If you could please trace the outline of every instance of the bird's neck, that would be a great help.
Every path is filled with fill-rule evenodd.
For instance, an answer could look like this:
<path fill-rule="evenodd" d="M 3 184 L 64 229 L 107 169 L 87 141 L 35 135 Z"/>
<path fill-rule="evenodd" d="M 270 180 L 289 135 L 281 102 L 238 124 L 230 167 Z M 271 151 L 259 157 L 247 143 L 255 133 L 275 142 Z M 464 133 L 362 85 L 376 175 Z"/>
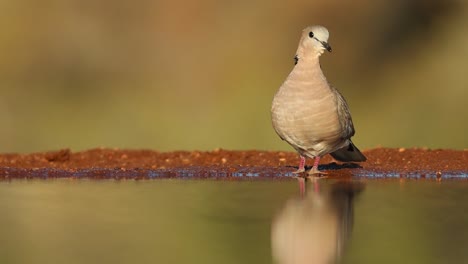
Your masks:
<path fill-rule="evenodd" d="M 313 55 L 305 56 L 297 55 L 298 64 L 302 64 L 302 66 L 305 66 L 310 67 L 314 69 L 320 69 L 320 63 L 319 56 L 321 56 L 317 54 L 316 56 L 315 54 Z"/>
<path fill-rule="evenodd" d="M 319 56 L 313 56 L 309 54 L 309 56 L 305 57 L 298 56 L 297 63 L 292 71 L 288 77 L 288 82 L 292 85 L 284 86 L 289 88 L 287 89 L 298 89 L 302 87 L 306 83 L 315 90 L 328 90 L 328 82 L 325 77 L 323 73 L 320 65 Z M 294 83 L 299 83 L 302 85 L 297 85 Z"/>
<path fill-rule="evenodd" d="M 298 63 L 306 63 L 307 65 L 314 66 L 320 66 L 319 60 L 319 56 L 323 53 L 318 50 L 307 49 L 301 45 L 300 44 L 296 52 L 296 57 L 295 57 Z"/>
<path fill-rule="evenodd" d="M 322 49 L 315 49 L 308 47 L 304 46 L 303 42 L 302 40 L 296 52 L 296 57 L 300 58 L 298 59 L 310 60 L 314 61 L 316 60 L 318 64 L 319 57 L 323 54 L 324 50 Z"/>
<path fill-rule="evenodd" d="M 297 62 L 295 66 L 297 71 L 302 72 L 307 72 L 308 74 L 319 75 L 319 76 L 324 78 L 323 73 L 321 69 L 319 58 L 320 55 L 315 55 L 303 56 L 297 55 Z"/>

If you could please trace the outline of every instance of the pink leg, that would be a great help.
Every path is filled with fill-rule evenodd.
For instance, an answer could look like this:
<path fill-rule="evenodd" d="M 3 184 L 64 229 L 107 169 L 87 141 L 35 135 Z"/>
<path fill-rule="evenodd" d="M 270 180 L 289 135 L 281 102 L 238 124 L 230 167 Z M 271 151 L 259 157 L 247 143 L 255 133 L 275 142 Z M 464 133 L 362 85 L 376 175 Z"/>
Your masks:
<path fill-rule="evenodd" d="M 313 167 L 314 168 L 318 169 L 318 165 L 320 160 L 320 157 L 318 156 L 316 157 L 315 158 L 315 159 Z"/>
<path fill-rule="evenodd" d="M 305 157 L 301 155 L 300 157 L 300 161 L 298 170 L 294 172 L 294 173 L 298 174 L 304 172 L 305 170 L 305 163 L 306 159 Z"/>
<path fill-rule="evenodd" d="M 318 170 L 319 160 L 320 162 L 320 157 L 318 156 L 316 157 L 315 158 L 314 164 L 312 168 L 308 173 L 310 175 L 322 174 L 326 174 L 327 173 Z"/>

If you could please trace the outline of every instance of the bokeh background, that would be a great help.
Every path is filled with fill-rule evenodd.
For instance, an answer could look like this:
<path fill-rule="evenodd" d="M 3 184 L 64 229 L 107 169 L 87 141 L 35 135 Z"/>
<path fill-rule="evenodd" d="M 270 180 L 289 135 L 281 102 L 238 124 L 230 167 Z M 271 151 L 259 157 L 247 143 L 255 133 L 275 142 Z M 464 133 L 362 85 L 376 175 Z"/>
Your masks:
<path fill-rule="evenodd" d="M 468 111 L 466 106 L 468 91 L 468 1 L 454 0 L 266 1 L 255 1 L 99 0 L 0 0 L 0 152 L 21 152 L 40 151 L 69 147 L 76 150 L 98 147 L 143 148 L 162 150 L 191 149 L 207 150 L 215 148 L 242 149 L 293 150 L 278 138 L 270 124 L 270 106 L 273 95 L 293 67 L 293 59 L 301 31 L 306 25 L 321 24 L 329 29 L 333 53 L 322 56 L 322 66 L 328 79 L 345 95 L 351 108 L 356 129 L 355 143 L 362 148 L 381 146 L 396 147 L 467 148 Z"/>

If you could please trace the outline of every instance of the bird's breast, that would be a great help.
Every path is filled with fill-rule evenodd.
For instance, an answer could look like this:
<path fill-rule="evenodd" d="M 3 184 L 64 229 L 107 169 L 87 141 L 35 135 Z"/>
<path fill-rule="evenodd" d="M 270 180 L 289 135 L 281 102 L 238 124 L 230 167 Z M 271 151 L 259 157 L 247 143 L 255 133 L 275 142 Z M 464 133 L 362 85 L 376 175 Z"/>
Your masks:
<path fill-rule="evenodd" d="M 280 88 L 274 98 L 272 106 L 272 121 L 276 131 L 283 138 L 291 144 L 306 147 L 325 141 L 332 141 L 339 137 L 341 129 L 338 117 L 336 100 L 333 93 L 324 77 L 318 76 L 315 78 L 310 78 L 311 72 L 308 79 L 306 73 L 293 71 Z"/>

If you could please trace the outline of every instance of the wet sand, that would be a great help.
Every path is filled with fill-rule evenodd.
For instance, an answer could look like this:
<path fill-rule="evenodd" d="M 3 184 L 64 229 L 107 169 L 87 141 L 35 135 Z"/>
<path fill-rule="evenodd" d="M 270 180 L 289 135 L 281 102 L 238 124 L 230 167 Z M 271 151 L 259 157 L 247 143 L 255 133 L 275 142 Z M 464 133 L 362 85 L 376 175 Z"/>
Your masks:
<path fill-rule="evenodd" d="M 0 154 L 0 179 L 29 178 L 62 178 L 123 179 L 178 178 L 210 178 L 231 180 L 260 178 L 265 179 L 271 178 L 276 179 L 291 178 L 298 165 L 299 159 L 296 153 L 292 152 L 264 151 L 251 150 L 247 151 L 233 151 L 221 149 L 210 151 L 187 151 L 161 152 L 149 150 L 101 149 L 94 149 L 78 152 L 73 152 L 67 149 L 57 151 L 26 154 Z M 335 161 L 328 155 L 321 159 L 319 169 L 327 172 L 328 178 L 348 178 L 352 177 L 375 178 L 457 179 L 468 179 L 468 150 L 431 149 L 411 148 L 375 148 L 362 151 L 369 160 L 361 163 L 340 163 Z M 313 160 L 308 160 L 309 168 Z"/>

